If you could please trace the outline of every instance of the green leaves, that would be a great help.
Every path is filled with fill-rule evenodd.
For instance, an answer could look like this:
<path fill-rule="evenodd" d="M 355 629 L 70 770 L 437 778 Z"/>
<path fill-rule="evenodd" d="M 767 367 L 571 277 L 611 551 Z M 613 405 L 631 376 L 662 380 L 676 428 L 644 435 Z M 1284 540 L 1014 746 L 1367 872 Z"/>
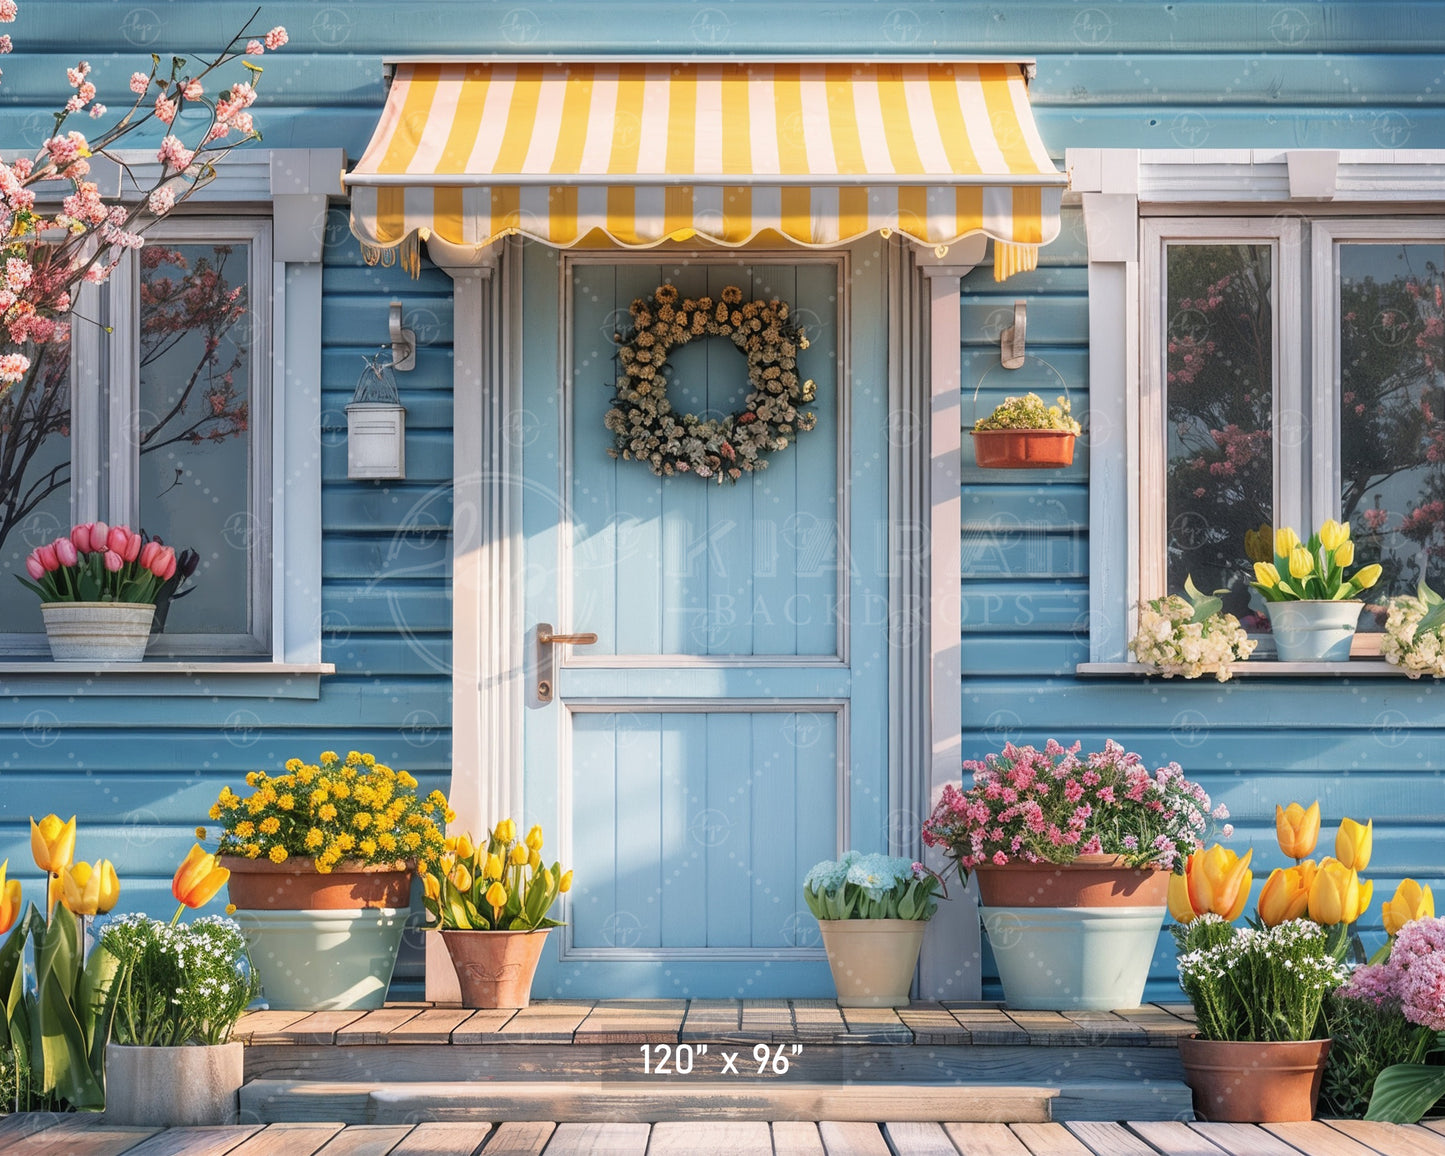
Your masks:
<path fill-rule="evenodd" d="M 1192 575 L 1187 575 L 1184 587 L 1186 596 L 1194 607 L 1194 614 L 1191 621 L 1197 623 L 1202 622 L 1221 612 L 1223 608 L 1222 598 L 1216 596 L 1226 591 L 1216 591 L 1214 595 L 1206 595 L 1197 588 L 1192 581 Z"/>
<path fill-rule="evenodd" d="M 1426 1064 L 1396 1064 L 1384 1070 L 1377 1078 L 1365 1120 L 1401 1123 L 1416 1123 L 1445 1093 L 1445 1066 Z"/>

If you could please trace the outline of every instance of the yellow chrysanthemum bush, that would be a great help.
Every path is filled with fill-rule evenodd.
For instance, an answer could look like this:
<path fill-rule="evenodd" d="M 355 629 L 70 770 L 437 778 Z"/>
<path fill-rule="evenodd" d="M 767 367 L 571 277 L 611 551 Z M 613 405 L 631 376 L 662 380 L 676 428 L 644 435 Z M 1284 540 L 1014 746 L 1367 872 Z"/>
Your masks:
<path fill-rule="evenodd" d="M 283 863 L 293 858 L 312 860 L 318 872 L 328 873 L 344 862 L 371 865 L 414 862 L 424 872 L 436 864 L 444 852 L 444 825 L 455 817 L 441 791 L 419 796 L 417 780 L 405 771 L 392 770 L 369 754 L 351 751 L 344 757 L 328 750 L 312 765 L 293 757 L 280 776 L 254 770 L 245 777 L 250 793 L 243 796 L 224 786 L 209 816 L 221 826 L 218 854 Z"/>
<path fill-rule="evenodd" d="M 542 860 L 543 833 L 540 826 L 533 826 L 524 839 L 519 839 L 515 822 L 510 818 L 497 824 L 484 843 L 474 845 L 470 834 L 447 838 L 436 872 L 422 874 L 429 927 L 449 930 L 533 931 L 562 925 L 547 915 L 559 896 L 571 889 L 572 871 L 563 871 L 558 861 L 547 867 Z"/>

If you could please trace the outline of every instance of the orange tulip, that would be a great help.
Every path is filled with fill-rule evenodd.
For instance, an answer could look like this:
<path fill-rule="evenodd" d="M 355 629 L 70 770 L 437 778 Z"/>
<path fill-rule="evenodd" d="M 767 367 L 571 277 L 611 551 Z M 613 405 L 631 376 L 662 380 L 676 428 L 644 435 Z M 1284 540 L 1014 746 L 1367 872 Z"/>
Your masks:
<path fill-rule="evenodd" d="M 1279 845 L 1286 856 L 1301 861 L 1313 853 L 1319 836 L 1321 820 L 1319 804 L 1317 800 L 1306 809 L 1296 802 L 1291 802 L 1286 809 L 1276 806 L 1276 831 Z"/>
<path fill-rule="evenodd" d="M 1312 878 L 1312 873 L 1304 872 L 1298 866 L 1283 869 L 1277 868 L 1271 872 L 1262 889 L 1257 904 L 1260 919 L 1266 926 L 1273 927 L 1290 920 L 1300 918 L 1307 910 L 1310 890 L 1307 877 Z"/>
<path fill-rule="evenodd" d="M 0 863 L 0 934 L 7 932 L 18 919 L 21 909 L 22 889 L 20 880 L 6 880 L 8 865 L 8 859 Z"/>
<path fill-rule="evenodd" d="M 209 854 L 198 844 L 193 847 L 174 875 L 172 888 L 173 896 L 184 906 L 199 908 L 209 902 L 227 882 L 230 874 L 229 870 L 219 866 L 215 855 Z"/>
<path fill-rule="evenodd" d="M 1237 919 L 1247 904 L 1253 876 L 1248 868 L 1252 855 L 1252 847 L 1242 858 L 1218 843 L 1208 848 L 1194 852 L 1186 863 L 1187 892 L 1191 908 L 1197 913 L 1213 912 L 1228 921 Z"/>

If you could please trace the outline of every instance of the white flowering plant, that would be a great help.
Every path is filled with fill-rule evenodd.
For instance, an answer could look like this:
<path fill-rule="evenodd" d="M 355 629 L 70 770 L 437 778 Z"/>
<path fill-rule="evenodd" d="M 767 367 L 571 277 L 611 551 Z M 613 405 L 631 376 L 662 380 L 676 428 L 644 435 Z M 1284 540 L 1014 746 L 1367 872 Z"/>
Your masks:
<path fill-rule="evenodd" d="M 1427 674 L 1437 678 L 1445 677 L 1445 600 L 1422 579 L 1418 588 L 1418 597 L 1400 596 L 1390 600 L 1384 634 L 1380 641 L 1381 653 L 1387 662 L 1401 667 L 1412 680 Z"/>
<path fill-rule="evenodd" d="M 902 857 L 892 857 L 877 853 L 865 854 L 850 850 L 838 861 L 824 860 L 814 866 L 804 878 L 804 896 L 810 911 L 819 920 L 880 919 L 929 920 L 937 910 L 936 892 L 941 889 L 942 880 L 921 863 Z"/>
<path fill-rule="evenodd" d="M 1059 396 L 1053 406 L 1047 405 L 1039 395 L 1031 392 L 1021 396 L 1010 396 L 997 406 L 989 416 L 976 420 L 974 428 L 980 431 L 1011 429 L 1040 430 L 1056 430 L 1077 435 L 1082 431 L 1079 422 L 1072 417 L 1070 402 L 1067 396 Z"/>
<path fill-rule="evenodd" d="M 1177 963 L 1180 982 L 1195 1010 L 1200 1038 L 1213 1041 L 1254 1042 L 1302 1041 L 1320 1038 L 1322 1007 L 1326 996 L 1342 984 L 1348 973 L 1333 953 L 1325 928 L 1307 919 L 1288 920 L 1272 928 L 1237 927 L 1214 914 L 1204 914 L 1185 925 L 1172 927 L 1180 952 Z"/>
<path fill-rule="evenodd" d="M 139 915 L 124 915 L 111 920 L 101 931 L 100 945 L 118 960 L 112 1042 L 124 1046 L 164 1046 L 213 1045 L 227 1042 L 239 1017 L 258 994 L 259 984 L 240 928 L 232 919 L 204 916 L 189 924 L 171 924 Z"/>
<path fill-rule="evenodd" d="M 1139 662 L 1152 666 L 1166 678 L 1178 675 L 1190 680 L 1211 673 L 1221 682 L 1231 679 L 1231 663 L 1247 660 L 1258 644 L 1250 638 L 1234 615 L 1223 612 L 1223 603 L 1217 595 L 1207 595 L 1195 588 L 1191 577 L 1186 577 L 1185 596 L 1173 595 L 1141 602 L 1138 609 L 1138 630 L 1128 647 Z"/>

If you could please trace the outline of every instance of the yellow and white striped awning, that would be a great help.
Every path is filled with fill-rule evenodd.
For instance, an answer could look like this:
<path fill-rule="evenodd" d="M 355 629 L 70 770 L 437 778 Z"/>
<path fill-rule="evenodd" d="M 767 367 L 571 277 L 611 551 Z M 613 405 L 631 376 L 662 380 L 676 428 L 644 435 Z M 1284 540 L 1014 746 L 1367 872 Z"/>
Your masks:
<path fill-rule="evenodd" d="M 697 238 L 739 247 L 766 233 L 811 247 L 833 247 L 874 231 L 898 231 L 936 248 L 981 231 L 996 241 L 995 277 L 1035 267 L 1038 247 L 1057 236 L 1064 175 L 1055 170 L 1033 122 L 1023 66 L 1017 63 L 551 62 L 424 62 L 398 62 L 382 117 L 361 161 L 344 179 L 352 195 L 352 228 L 373 261 L 400 248 L 404 263 L 415 268 L 418 242 L 434 234 L 453 244 L 476 247 L 515 233 L 559 247 L 612 244 L 632 249 Z"/>

